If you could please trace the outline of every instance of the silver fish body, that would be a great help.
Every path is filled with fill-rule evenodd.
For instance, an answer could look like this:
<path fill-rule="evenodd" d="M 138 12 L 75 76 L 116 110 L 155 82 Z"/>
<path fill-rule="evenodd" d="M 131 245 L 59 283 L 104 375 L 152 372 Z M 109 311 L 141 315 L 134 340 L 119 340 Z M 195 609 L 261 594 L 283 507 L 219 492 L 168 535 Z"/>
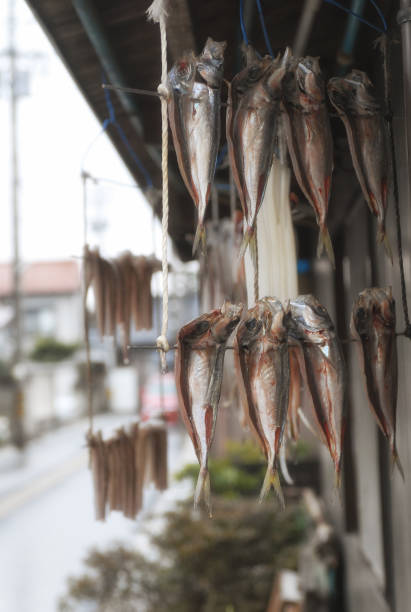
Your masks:
<path fill-rule="evenodd" d="M 289 380 L 289 364 L 286 328 L 284 326 L 284 311 L 279 300 L 264 299 L 257 302 L 256 306 L 248 311 L 246 316 L 239 326 L 236 336 L 236 357 L 241 375 L 248 412 L 248 417 L 253 431 L 267 459 L 267 470 L 260 496 L 261 501 L 273 485 L 282 506 L 284 502 L 277 471 L 277 464 L 284 433 L 287 416 Z"/>
<path fill-rule="evenodd" d="M 344 123 L 354 168 L 364 196 L 370 210 L 377 220 L 378 224 L 377 242 L 384 242 L 388 256 L 392 259 L 391 250 L 386 237 L 385 226 L 389 172 L 390 165 L 389 161 L 387 133 L 386 126 L 381 107 L 374 96 L 372 83 L 364 72 L 358 70 L 354 70 L 345 77 L 330 79 L 327 87 L 330 100 Z"/>
<path fill-rule="evenodd" d="M 290 302 L 291 317 L 289 333 L 300 343 L 304 356 L 304 362 L 308 388 L 309 388 L 320 433 L 320 438 L 325 440 L 334 463 L 338 480 L 340 475 L 343 437 L 345 424 L 344 403 L 345 371 L 345 365 L 340 343 L 333 324 L 326 310 L 313 295 L 303 295 Z"/>
<path fill-rule="evenodd" d="M 204 218 L 214 176 L 220 138 L 221 85 L 223 74 L 223 56 L 226 42 L 218 43 L 209 38 L 200 56 L 188 55 L 175 64 L 169 74 L 170 95 L 169 106 L 169 115 L 174 145 L 181 174 L 189 192 L 198 210 L 198 224 L 193 246 L 194 253 L 201 241 L 204 250 L 205 242 Z"/>
<path fill-rule="evenodd" d="M 324 245 L 330 260 L 334 264 L 333 250 L 326 223 L 328 210 L 333 168 L 333 143 L 330 123 L 325 100 L 325 87 L 319 64 L 318 58 L 306 57 L 297 62 L 290 59 L 288 73 L 284 80 L 284 94 L 283 101 L 285 110 L 284 114 L 287 142 L 295 176 L 300 187 L 308 201 L 314 209 L 320 232 L 317 255 L 321 255 Z"/>
<path fill-rule="evenodd" d="M 395 331 L 396 325 L 395 302 L 392 296 L 391 288 L 370 288 L 362 291 L 354 302 L 351 320 L 351 334 L 357 341 L 361 366 L 366 387 L 370 407 L 382 432 L 389 442 L 393 461 L 398 467 L 400 473 L 404 477 L 396 446 L 396 417 L 398 376 L 396 335 Z"/>
<path fill-rule="evenodd" d="M 262 202 L 272 162 L 277 126 L 280 119 L 281 83 L 285 70 L 279 58 L 274 59 L 268 58 L 257 59 L 250 51 L 247 57 L 248 64 L 245 69 L 235 76 L 229 88 L 227 116 L 227 138 L 230 162 L 233 170 L 233 174 L 243 209 L 246 226 L 246 232 L 240 255 L 244 253 L 249 243 L 254 256 L 254 237 L 256 218 Z"/>
<path fill-rule="evenodd" d="M 197 457 L 200 464 L 200 472 L 195 494 L 196 506 L 204 493 L 206 503 L 211 513 L 210 498 L 210 488 L 208 470 L 208 455 L 213 440 L 221 389 L 225 349 L 225 345 L 229 337 L 240 321 L 242 310 L 242 305 L 237 306 L 226 303 L 223 307 L 202 315 L 181 328 L 177 340 L 176 365 L 176 384 L 179 397 L 181 414 L 187 430 L 192 440 Z"/>

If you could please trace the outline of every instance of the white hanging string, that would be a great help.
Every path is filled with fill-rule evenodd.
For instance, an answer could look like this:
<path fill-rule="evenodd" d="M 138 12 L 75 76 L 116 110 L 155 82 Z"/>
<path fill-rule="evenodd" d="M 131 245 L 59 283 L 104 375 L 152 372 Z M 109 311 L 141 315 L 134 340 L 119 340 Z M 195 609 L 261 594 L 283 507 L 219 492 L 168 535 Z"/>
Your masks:
<path fill-rule="evenodd" d="M 163 373 L 166 371 L 166 353 L 170 348 L 167 340 L 168 318 L 168 258 L 167 254 L 169 205 L 168 198 L 168 128 L 167 105 L 168 94 L 167 81 L 167 49 L 166 26 L 167 11 L 166 8 L 166 0 L 154 0 L 147 11 L 148 18 L 154 22 L 159 23 L 161 42 L 161 82 L 158 87 L 158 91 L 161 101 L 162 137 L 162 286 L 163 308 L 161 333 L 156 340 L 156 344 L 160 352 L 161 365 Z"/>

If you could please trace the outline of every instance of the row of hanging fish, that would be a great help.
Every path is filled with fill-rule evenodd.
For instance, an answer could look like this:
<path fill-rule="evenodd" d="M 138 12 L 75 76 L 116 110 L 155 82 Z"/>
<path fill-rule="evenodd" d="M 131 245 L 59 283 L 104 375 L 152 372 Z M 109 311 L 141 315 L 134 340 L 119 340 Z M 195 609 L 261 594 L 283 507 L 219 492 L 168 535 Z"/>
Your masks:
<path fill-rule="evenodd" d="M 153 482 L 158 490 L 164 490 L 167 486 L 167 434 L 163 424 L 148 423 L 142 426 L 135 422 L 127 432 L 124 428 L 119 429 L 114 436 L 107 440 L 103 439 L 101 432 L 89 435 L 87 440 L 90 452 L 90 467 L 92 471 L 96 519 L 104 521 L 108 511 L 120 511 L 128 518 L 134 519 L 143 505 L 143 485 Z"/>
<path fill-rule="evenodd" d="M 246 50 L 246 66 L 228 85 L 226 132 L 230 163 L 243 210 L 246 225 L 242 254 L 248 245 L 255 260 L 255 235 L 256 218 L 262 202 L 274 154 L 278 156 L 284 131 L 293 170 L 298 184 L 314 211 L 319 229 L 318 256 L 325 247 L 330 260 L 334 262 L 333 250 L 327 227 L 327 217 L 333 167 L 333 142 L 326 100 L 326 88 L 317 57 L 293 58 L 289 49 L 274 59 L 268 56 L 259 57 L 249 45 Z M 209 38 L 201 54 L 187 53 L 174 65 L 169 74 L 169 119 L 178 163 L 182 177 L 198 211 L 198 224 L 192 252 L 205 241 L 204 219 L 215 171 L 220 137 L 221 92 L 225 43 L 216 42 Z M 328 81 L 329 98 L 345 125 L 354 168 L 364 196 L 378 223 L 377 241 L 384 243 L 387 253 L 391 258 L 391 252 L 385 233 L 389 161 L 383 112 L 374 95 L 371 81 L 364 72 L 353 70 L 348 76 Z"/>
<path fill-rule="evenodd" d="M 223 374 L 224 355 L 227 341 L 237 326 L 234 348 L 237 376 L 243 406 L 250 425 L 266 457 L 267 471 L 261 492 L 261 500 L 273 486 L 282 505 L 284 502 L 277 471 L 277 466 L 287 420 L 296 422 L 296 415 L 301 408 L 295 387 L 308 389 L 309 404 L 303 408 L 315 422 L 320 436 L 329 449 L 338 477 L 340 473 L 343 424 L 343 401 L 345 369 L 340 344 L 328 313 L 312 295 L 300 297 L 290 302 L 284 309 L 280 301 L 274 298 L 264 298 L 244 314 L 244 306 L 225 303 L 222 308 L 202 315 L 182 328 L 178 334 L 176 358 L 176 382 L 182 416 L 200 464 L 200 471 L 195 493 L 195 506 L 203 496 L 211 515 L 208 457 L 214 434 Z"/>
<path fill-rule="evenodd" d="M 325 444 L 334 463 L 337 485 L 340 481 L 345 418 L 344 395 L 346 372 L 342 348 L 333 323 L 327 311 L 313 295 L 304 295 L 290 301 L 284 306 L 275 298 L 261 298 L 254 307 L 245 312 L 243 306 L 226 303 L 221 308 L 202 315 L 181 328 L 177 341 L 176 364 L 176 381 L 182 417 L 193 444 L 200 466 L 194 501 L 196 506 L 203 496 L 211 516 L 210 483 L 207 464 L 215 429 L 223 375 L 224 356 L 228 341 L 235 328 L 234 354 L 241 401 L 249 424 L 267 460 L 267 470 L 260 497 L 261 501 L 273 485 L 280 503 L 284 504 L 278 473 L 286 427 L 289 437 L 295 441 L 299 439 L 301 421 Z M 390 289 L 370 288 L 361 292 L 353 305 L 351 324 L 352 339 L 356 341 L 369 402 L 378 424 L 390 445 L 393 462 L 404 477 L 396 445 L 397 357 L 395 323 L 395 303 Z"/>
<path fill-rule="evenodd" d="M 106 336 L 115 336 L 117 324 L 121 327 L 122 334 L 124 355 L 127 356 L 127 347 L 129 343 L 131 322 L 133 321 L 135 330 L 151 329 L 153 325 L 152 317 L 153 303 L 151 288 L 151 279 L 153 274 L 161 269 L 161 262 L 154 257 L 134 256 L 130 252 L 126 252 L 113 259 L 106 259 L 101 257 L 98 248 L 91 249 L 86 245 L 84 255 L 85 295 L 89 288 L 93 288 L 98 329 L 101 337 Z"/>

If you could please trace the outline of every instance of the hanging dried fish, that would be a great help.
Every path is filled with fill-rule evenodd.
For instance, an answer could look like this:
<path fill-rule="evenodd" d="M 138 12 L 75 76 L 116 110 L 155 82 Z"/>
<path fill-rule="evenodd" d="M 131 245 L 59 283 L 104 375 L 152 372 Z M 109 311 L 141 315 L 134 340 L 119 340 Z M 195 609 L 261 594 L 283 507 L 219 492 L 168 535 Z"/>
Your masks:
<path fill-rule="evenodd" d="M 278 56 L 274 61 L 269 57 L 258 59 L 255 52 L 249 45 L 246 56 L 247 66 L 234 77 L 229 87 L 227 111 L 227 139 L 230 162 L 243 210 L 246 224 L 246 229 L 240 253 L 241 258 L 249 244 L 254 263 L 256 259 L 255 234 L 256 217 L 263 199 L 265 189 L 272 162 L 277 124 L 280 119 L 281 83 L 286 69 Z"/>
<path fill-rule="evenodd" d="M 337 476 L 337 482 L 339 483 L 341 466 L 342 446 L 345 423 L 344 406 L 345 367 L 341 346 L 333 324 L 326 310 L 313 295 L 304 295 L 291 301 L 290 306 L 291 316 L 288 323 L 289 327 L 289 333 L 294 340 L 300 342 L 304 357 L 304 362 L 308 386 L 312 399 L 321 438 L 325 438 L 330 453 L 334 463 Z"/>
<path fill-rule="evenodd" d="M 200 472 L 195 493 L 195 505 L 197 505 L 203 495 L 211 516 L 210 484 L 208 470 L 208 455 L 213 440 L 222 381 L 225 346 L 228 339 L 240 320 L 243 306 L 226 303 L 221 308 L 202 315 L 180 329 L 177 339 L 176 364 L 176 383 L 182 416 L 187 430 L 192 440 L 200 466 Z"/>
<path fill-rule="evenodd" d="M 201 243 L 204 252 L 205 246 L 205 234 L 204 223 L 206 207 L 210 196 L 211 186 L 213 181 L 220 138 L 221 83 L 223 76 L 223 59 L 226 42 L 217 42 L 208 38 L 202 53 L 196 58 L 193 53 L 186 54 L 175 64 L 169 73 L 169 87 L 170 91 L 169 108 L 169 119 L 180 172 L 188 190 L 198 210 L 198 223 L 193 246 L 193 254 Z"/>
<path fill-rule="evenodd" d="M 246 316 L 239 326 L 236 336 L 236 358 L 238 362 L 238 369 L 241 373 L 242 394 L 247 398 L 246 402 L 250 424 L 267 460 L 267 470 L 260 496 L 260 502 L 264 499 L 272 485 L 282 507 L 284 507 L 284 500 L 278 474 L 278 460 L 287 418 L 289 387 L 289 363 L 287 333 L 283 308 L 280 302 L 274 298 L 264 298 L 248 311 Z"/>
<path fill-rule="evenodd" d="M 396 336 L 395 331 L 396 325 L 395 302 L 392 296 L 392 289 L 388 288 L 371 288 L 363 290 L 354 302 L 351 320 L 351 332 L 358 344 L 361 367 L 365 383 L 370 407 L 382 432 L 389 442 L 391 450 L 393 464 L 397 465 L 402 477 L 404 476 L 396 445 L 396 414 L 398 381 Z"/>
<path fill-rule="evenodd" d="M 383 243 L 388 257 L 392 260 L 392 253 L 386 233 L 385 226 L 389 169 L 388 139 L 386 126 L 381 107 L 375 97 L 372 83 L 366 74 L 359 70 L 353 70 L 345 77 L 338 77 L 330 79 L 328 83 L 328 92 L 330 100 L 337 111 L 344 124 L 354 167 L 362 192 L 371 212 L 377 219 L 378 225 L 377 242 Z"/>
<path fill-rule="evenodd" d="M 288 72 L 283 81 L 284 103 L 285 111 L 284 115 L 287 143 L 295 176 L 302 191 L 315 212 L 320 231 L 318 245 L 317 256 L 321 255 L 324 247 L 333 266 L 335 266 L 332 244 L 326 224 L 333 167 L 333 145 L 331 129 L 325 98 L 325 87 L 323 78 L 320 68 L 318 58 L 306 57 L 298 61 L 294 60 L 288 60 Z"/>
<path fill-rule="evenodd" d="M 93 435 L 89 435 L 87 440 L 90 451 L 90 463 L 93 479 L 95 510 L 96 519 L 104 521 L 106 517 L 106 505 L 108 490 L 108 466 L 106 448 L 100 431 Z"/>

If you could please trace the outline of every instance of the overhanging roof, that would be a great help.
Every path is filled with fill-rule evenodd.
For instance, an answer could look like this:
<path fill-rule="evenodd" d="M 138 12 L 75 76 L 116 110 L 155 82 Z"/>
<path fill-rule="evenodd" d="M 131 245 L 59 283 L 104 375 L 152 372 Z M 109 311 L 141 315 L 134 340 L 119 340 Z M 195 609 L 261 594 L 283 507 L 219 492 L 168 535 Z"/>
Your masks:
<path fill-rule="evenodd" d="M 158 26 L 146 21 L 146 12 L 151 0 L 26 0 L 46 32 L 78 86 L 101 123 L 108 115 L 102 84 L 102 69 L 107 56 L 120 71 L 122 85 L 155 91 L 159 82 L 161 70 Z M 169 46 L 169 64 L 175 61 L 184 50 L 192 48 L 198 53 L 208 36 L 228 42 L 225 63 L 225 77 L 230 80 L 241 66 L 239 12 L 239 0 L 170 0 L 170 14 L 167 27 Z M 149 173 L 156 188 L 161 188 L 160 153 L 161 128 L 159 101 L 152 97 L 111 94 L 117 118 L 134 151 Z M 195 220 L 194 206 L 179 176 L 175 155 L 170 153 L 170 214 L 169 233 L 180 256 L 184 259 L 190 259 Z M 321 3 L 306 50 L 307 54 L 320 56 L 324 70 L 332 75 L 346 23 L 346 15 L 330 5 Z M 262 1 L 271 43 L 275 50 L 283 49 L 287 44 L 292 44 L 304 4 L 303 0 Z M 244 11 L 249 39 L 262 54 L 266 51 L 254 0 L 246 0 Z M 138 184 L 145 189 L 146 180 L 115 128 L 109 125 L 108 134 Z M 371 43 L 377 34 L 370 29 L 361 25 L 359 41 L 356 47 L 356 66 L 367 69 L 373 53 Z M 96 39 L 87 32 L 79 15 L 79 7 L 88 11 L 97 23 L 94 33 L 104 37 L 106 58 L 101 58 L 101 49 L 96 50 Z M 220 215 L 227 215 L 229 209 L 227 196 L 222 192 L 220 200 Z M 387 17 L 395 6 L 388 0 L 379 2 Z M 378 22 L 369 2 L 364 16 L 371 21 Z M 227 170 L 220 170 L 216 180 L 227 183 Z"/>

